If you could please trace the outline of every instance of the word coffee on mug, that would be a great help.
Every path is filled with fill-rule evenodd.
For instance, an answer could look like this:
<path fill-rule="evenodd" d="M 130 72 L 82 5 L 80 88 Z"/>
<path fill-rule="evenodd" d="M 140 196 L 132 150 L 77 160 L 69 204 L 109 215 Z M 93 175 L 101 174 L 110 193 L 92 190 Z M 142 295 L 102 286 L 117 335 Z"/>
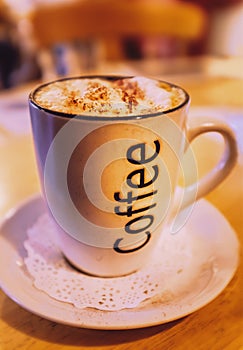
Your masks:
<path fill-rule="evenodd" d="M 214 125 L 206 123 L 191 130 L 187 127 L 186 120 L 189 103 L 189 95 L 183 89 L 172 84 L 143 77 L 89 76 L 85 77 L 67 78 L 41 85 L 30 94 L 30 110 L 35 147 L 44 197 L 56 225 L 57 237 L 60 248 L 69 261 L 78 268 L 91 274 L 102 276 L 115 276 L 130 273 L 138 269 L 148 260 L 166 222 L 176 215 L 175 195 L 183 155 L 191 140 L 201 133 L 215 131 L 222 134 L 231 150 L 229 154 L 225 151 L 223 168 L 216 167 L 208 176 L 206 181 L 198 181 L 196 163 L 193 157 L 191 171 L 194 177 L 194 185 L 181 191 L 181 208 L 187 207 L 215 187 L 230 172 L 236 157 L 236 152 L 233 134 L 223 125 Z"/>

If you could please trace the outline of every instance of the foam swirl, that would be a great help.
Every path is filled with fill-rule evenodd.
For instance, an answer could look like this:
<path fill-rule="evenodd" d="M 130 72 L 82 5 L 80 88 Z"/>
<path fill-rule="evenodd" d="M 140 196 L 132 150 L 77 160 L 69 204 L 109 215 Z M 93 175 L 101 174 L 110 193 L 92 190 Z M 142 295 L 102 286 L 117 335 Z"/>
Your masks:
<path fill-rule="evenodd" d="M 183 91 L 166 83 L 144 77 L 120 78 L 110 80 L 103 78 L 97 78 L 79 78 L 60 80 L 46 85 L 37 91 L 34 97 L 36 103 L 45 108 L 58 112 L 62 112 L 70 114 L 110 116 L 147 114 L 166 111 L 179 105 L 184 101 L 185 95 Z"/>

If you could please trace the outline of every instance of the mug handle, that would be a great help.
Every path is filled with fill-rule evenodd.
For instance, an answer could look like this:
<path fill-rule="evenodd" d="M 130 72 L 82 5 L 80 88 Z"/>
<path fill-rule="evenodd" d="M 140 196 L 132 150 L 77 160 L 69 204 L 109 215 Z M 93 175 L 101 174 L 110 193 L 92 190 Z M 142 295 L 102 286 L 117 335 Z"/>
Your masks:
<path fill-rule="evenodd" d="M 219 133 L 224 138 L 224 150 L 220 160 L 207 174 L 193 184 L 186 187 L 185 188 L 177 187 L 175 195 L 175 201 L 174 210 L 180 211 L 193 204 L 198 200 L 206 195 L 219 185 L 230 173 L 236 163 L 238 154 L 237 143 L 235 136 L 231 128 L 226 124 L 220 121 L 215 121 L 204 119 L 205 120 L 200 119 L 199 125 L 196 124 L 188 128 L 187 135 L 187 149 L 195 138 L 202 134 L 213 132 Z"/>

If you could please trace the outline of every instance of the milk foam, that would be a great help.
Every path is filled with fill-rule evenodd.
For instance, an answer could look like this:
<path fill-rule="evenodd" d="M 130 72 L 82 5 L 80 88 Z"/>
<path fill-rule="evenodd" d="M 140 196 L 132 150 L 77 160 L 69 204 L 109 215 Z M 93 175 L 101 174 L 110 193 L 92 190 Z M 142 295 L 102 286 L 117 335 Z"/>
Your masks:
<path fill-rule="evenodd" d="M 36 103 L 42 107 L 53 111 L 62 112 L 70 114 L 108 116 L 119 116 L 148 114 L 158 112 L 164 112 L 181 104 L 186 99 L 183 90 L 162 82 L 144 77 L 135 77 L 133 78 L 125 78 L 113 80 L 108 80 L 101 78 L 86 78 L 82 79 L 78 78 L 57 81 L 44 86 L 35 93 L 34 99 Z"/>

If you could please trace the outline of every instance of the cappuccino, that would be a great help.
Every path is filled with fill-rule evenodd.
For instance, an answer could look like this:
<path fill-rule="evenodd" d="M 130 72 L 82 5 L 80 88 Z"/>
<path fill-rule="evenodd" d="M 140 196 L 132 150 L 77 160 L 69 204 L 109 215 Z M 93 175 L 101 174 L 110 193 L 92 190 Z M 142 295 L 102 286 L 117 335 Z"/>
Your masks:
<path fill-rule="evenodd" d="M 74 78 L 68 78 L 41 85 L 30 94 L 30 110 L 33 134 L 43 193 L 56 229 L 58 244 L 65 257 L 79 269 L 93 275 L 104 276 L 116 276 L 128 274 L 141 268 L 149 259 L 164 227 L 176 214 L 175 195 L 184 149 L 190 150 L 186 141 L 188 136 L 190 141 L 202 133 L 215 131 L 222 134 L 226 142 L 225 150 L 219 168 L 215 167 L 202 181 L 198 181 L 196 167 L 193 156 L 190 166 L 190 174 L 194 173 L 195 179 L 194 184 L 181 192 L 182 205 L 183 209 L 207 193 L 225 178 L 235 161 L 237 155 L 235 139 L 225 125 L 218 125 L 207 120 L 193 128 L 187 127 L 187 114 L 190 100 L 189 96 L 183 89 L 172 84 L 143 77 L 86 76 Z M 184 214 L 179 216 L 179 221 L 184 220 Z"/>
<path fill-rule="evenodd" d="M 143 77 L 123 78 L 103 79 L 98 77 L 91 79 L 92 78 L 83 79 L 75 78 L 66 80 L 62 80 L 46 85 L 37 91 L 34 97 L 36 103 L 44 108 L 54 111 L 76 115 L 105 116 L 122 116 L 141 115 L 162 112 L 175 108 L 185 100 L 185 93 L 177 87 L 172 86 L 166 83 Z"/>
<path fill-rule="evenodd" d="M 150 252 L 170 204 L 178 172 L 175 168 L 176 158 L 181 149 L 180 127 L 181 119 L 177 110 L 186 108 L 188 97 L 184 90 L 171 84 L 143 77 L 99 77 L 68 78 L 45 84 L 35 90 L 33 94 L 33 101 L 36 107 L 40 109 L 40 116 L 32 111 L 32 123 L 42 179 L 43 190 L 51 213 L 56 222 L 59 233 L 59 244 L 66 257 L 76 266 L 90 273 L 110 276 L 119 273 L 126 274 L 139 268 Z M 180 141 L 174 147 L 174 140 L 177 136 Z M 168 117 L 172 113 L 173 121 Z M 111 259 L 114 265 L 110 267 Z M 123 260 L 124 254 L 128 258 Z"/>

